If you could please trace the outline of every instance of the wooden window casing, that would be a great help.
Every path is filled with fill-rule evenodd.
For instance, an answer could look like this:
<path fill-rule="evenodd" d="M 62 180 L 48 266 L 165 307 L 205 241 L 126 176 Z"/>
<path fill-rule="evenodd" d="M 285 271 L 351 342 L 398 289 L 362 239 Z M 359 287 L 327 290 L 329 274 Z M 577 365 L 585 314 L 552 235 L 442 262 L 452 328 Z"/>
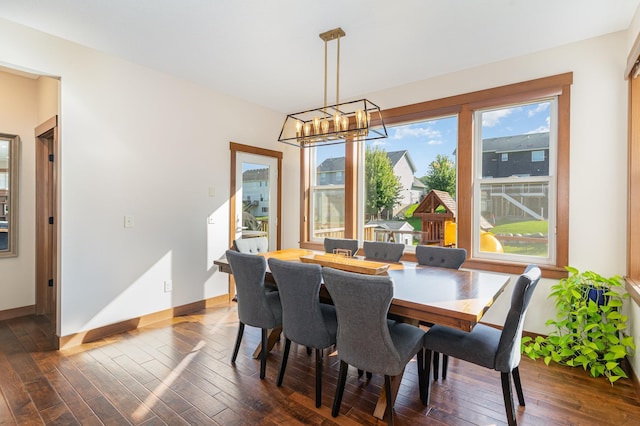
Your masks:
<path fill-rule="evenodd" d="M 570 108 L 570 93 L 573 80 L 573 72 L 562 74 L 494 88 L 383 110 L 383 117 L 387 126 L 457 114 L 458 118 L 457 175 L 457 212 L 458 247 L 466 248 L 468 253 L 472 253 L 473 218 L 472 211 L 474 149 L 473 140 L 473 114 L 476 109 L 519 103 L 556 96 L 558 105 L 557 188 L 555 204 L 557 221 L 556 238 L 556 265 L 540 265 L 544 276 L 550 278 L 561 278 L 567 275 L 564 266 L 568 264 L 569 202 Z M 346 172 L 345 181 L 345 237 L 354 238 L 356 234 L 357 190 L 357 152 L 355 144 L 347 143 L 345 163 Z M 309 180 L 310 166 L 308 154 L 301 150 L 301 222 L 300 235 L 301 247 L 320 249 L 320 244 L 310 242 L 310 231 L 307 220 L 309 213 Z M 522 263 L 470 258 L 463 265 L 467 268 L 517 274 L 522 273 Z M 406 256 L 410 261 L 415 256 L 409 252 Z"/>

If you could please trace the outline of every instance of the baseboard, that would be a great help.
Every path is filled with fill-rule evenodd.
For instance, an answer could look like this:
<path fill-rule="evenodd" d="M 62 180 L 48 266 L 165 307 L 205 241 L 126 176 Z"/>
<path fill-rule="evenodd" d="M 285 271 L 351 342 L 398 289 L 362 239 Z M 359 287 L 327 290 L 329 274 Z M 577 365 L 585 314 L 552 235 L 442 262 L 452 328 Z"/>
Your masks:
<path fill-rule="evenodd" d="M 0 321 L 5 320 L 26 316 L 35 314 L 35 305 L 26 306 L 17 308 L 8 309 L 0 311 Z"/>
<path fill-rule="evenodd" d="M 176 317 L 183 316 L 217 305 L 229 303 L 229 295 L 225 294 L 172 308 L 119 322 L 101 327 L 65 336 L 58 337 L 58 347 L 61 349 L 68 349 L 82 344 L 91 342 L 116 334 L 133 330 L 137 328 L 149 325 Z"/>

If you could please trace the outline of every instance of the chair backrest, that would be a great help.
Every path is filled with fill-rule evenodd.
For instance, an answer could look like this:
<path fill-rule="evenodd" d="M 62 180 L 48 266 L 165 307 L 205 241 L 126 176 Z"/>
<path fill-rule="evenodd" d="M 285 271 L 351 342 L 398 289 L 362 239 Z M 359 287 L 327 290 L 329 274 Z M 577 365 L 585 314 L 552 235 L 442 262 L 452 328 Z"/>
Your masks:
<path fill-rule="evenodd" d="M 326 253 L 333 253 L 334 249 L 345 249 L 351 251 L 352 256 L 355 256 L 358 250 L 358 241 L 354 239 L 330 238 L 324 238 L 324 248 Z"/>
<path fill-rule="evenodd" d="M 416 248 L 416 254 L 417 262 L 422 265 L 441 267 L 453 269 L 459 269 L 466 259 L 466 250 L 462 248 L 449 248 L 437 246 L 418 245 Z"/>
<path fill-rule="evenodd" d="M 376 373 L 394 376 L 400 374 L 405 366 L 402 361 L 392 341 L 387 320 L 387 315 L 394 291 L 394 286 L 392 278 L 388 276 L 359 274 L 324 267 L 323 272 L 324 283 L 331 296 L 336 309 L 338 322 L 337 345 L 339 359 L 357 368 Z"/>
<path fill-rule="evenodd" d="M 268 239 L 265 237 L 256 237 L 254 238 L 249 238 L 237 239 L 233 241 L 233 247 L 235 251 L 243 253 L 251 254 L 255 254 L 269 251 L 268 250 Z"/>
<path fill-rule="evenodd" d="M 264 283 L 267 264 L 264 257 L 227 250 L 226 256 L 232 271 L 236 286 L 238 306 L 238 315 L 241 322 L 247 325 L 262 328 L 273 328 L 279 325 L 280 321 L 279 316 L 271 310 L 266 299 L 266 291 Z"/>
<path fill-rule="evenodd" d="M 363 247 L 365 258 L 376 260 L 380 260 L 388 262 L 398 262 L 402 256 L 404 251 L 405 245 L 401 243 L 384 242 L 364 241 L 363 243 Z"/>
<path fill-rule="evenodd" d="M 310 347 L 323 349 L 335 343 L 335 320 L 332 333 L 325 323 L 320 306 L 319 293 L 322 281 L 322 269 L 320 265 L 300 263 L 271 258 L 267 262 L 277 284 L 282 306 L 282 320 L 283 332 L 288 339 L 299 344 Z"/>
<path fill-rule="evenodd" d="M 511 300 L 511 305 L 504 324 L 497 350 L 495 361 L 495 369 L 502 372 L 509 372 L 515 367 L 519 365 L 521 354 L 521 339 L 525 315 L 532 295 L 541 277 L 541 271 L 536 265 L 529 265 L 523 274 L 518 277 L 513 290 Z"/>

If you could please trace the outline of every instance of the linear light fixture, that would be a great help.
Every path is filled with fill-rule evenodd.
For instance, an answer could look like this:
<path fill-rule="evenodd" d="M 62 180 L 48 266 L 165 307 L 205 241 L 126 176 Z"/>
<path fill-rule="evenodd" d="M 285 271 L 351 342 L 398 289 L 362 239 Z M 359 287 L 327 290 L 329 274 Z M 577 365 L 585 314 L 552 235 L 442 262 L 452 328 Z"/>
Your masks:
<path fill-rule="evenodd" d="M 324 41 L 324 102 L 322 107 L 287 115 L 278 139 L 278 141 L 303 148 L 341 143 L 349 141 L 379 139 L 388 137 L 380 108 L 372 102 L 366 99 L 340 103 L 339 98 L 340 54 L 340 39 L 346 35 L 340 27 L 320 34 L 320 38 Z M 336 104 L 327 106 L 327 44 L 333 40 L 337 42 Z"/>

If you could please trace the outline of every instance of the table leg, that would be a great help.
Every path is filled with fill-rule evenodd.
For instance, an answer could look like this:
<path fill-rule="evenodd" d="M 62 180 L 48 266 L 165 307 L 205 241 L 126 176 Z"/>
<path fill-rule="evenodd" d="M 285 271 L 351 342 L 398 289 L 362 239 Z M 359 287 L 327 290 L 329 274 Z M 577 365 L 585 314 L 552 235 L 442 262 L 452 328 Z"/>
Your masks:
<path fill-rule="evenodd" d="M 386 395 L 385 388 L 383 387 L 377 403 L 373 413 L 374 417 L 383 420 L 387 406 L 386 399 Z M 402 379 L 404 372 L 404 368 L 401 373 L 397 376 L 391 378 L 392 401 L 394 404 Z"/>
<path fill-rule="evenodd" d="M 282 327 L 277 327 L 270 330 L 268 337 L 268 353 L 273 348 L 275 344 L 279 339 L 282 331 Z M 254 359 L 258 359 L 260 356 L 262 347 L 260 342 L 252 355 Z"/>

